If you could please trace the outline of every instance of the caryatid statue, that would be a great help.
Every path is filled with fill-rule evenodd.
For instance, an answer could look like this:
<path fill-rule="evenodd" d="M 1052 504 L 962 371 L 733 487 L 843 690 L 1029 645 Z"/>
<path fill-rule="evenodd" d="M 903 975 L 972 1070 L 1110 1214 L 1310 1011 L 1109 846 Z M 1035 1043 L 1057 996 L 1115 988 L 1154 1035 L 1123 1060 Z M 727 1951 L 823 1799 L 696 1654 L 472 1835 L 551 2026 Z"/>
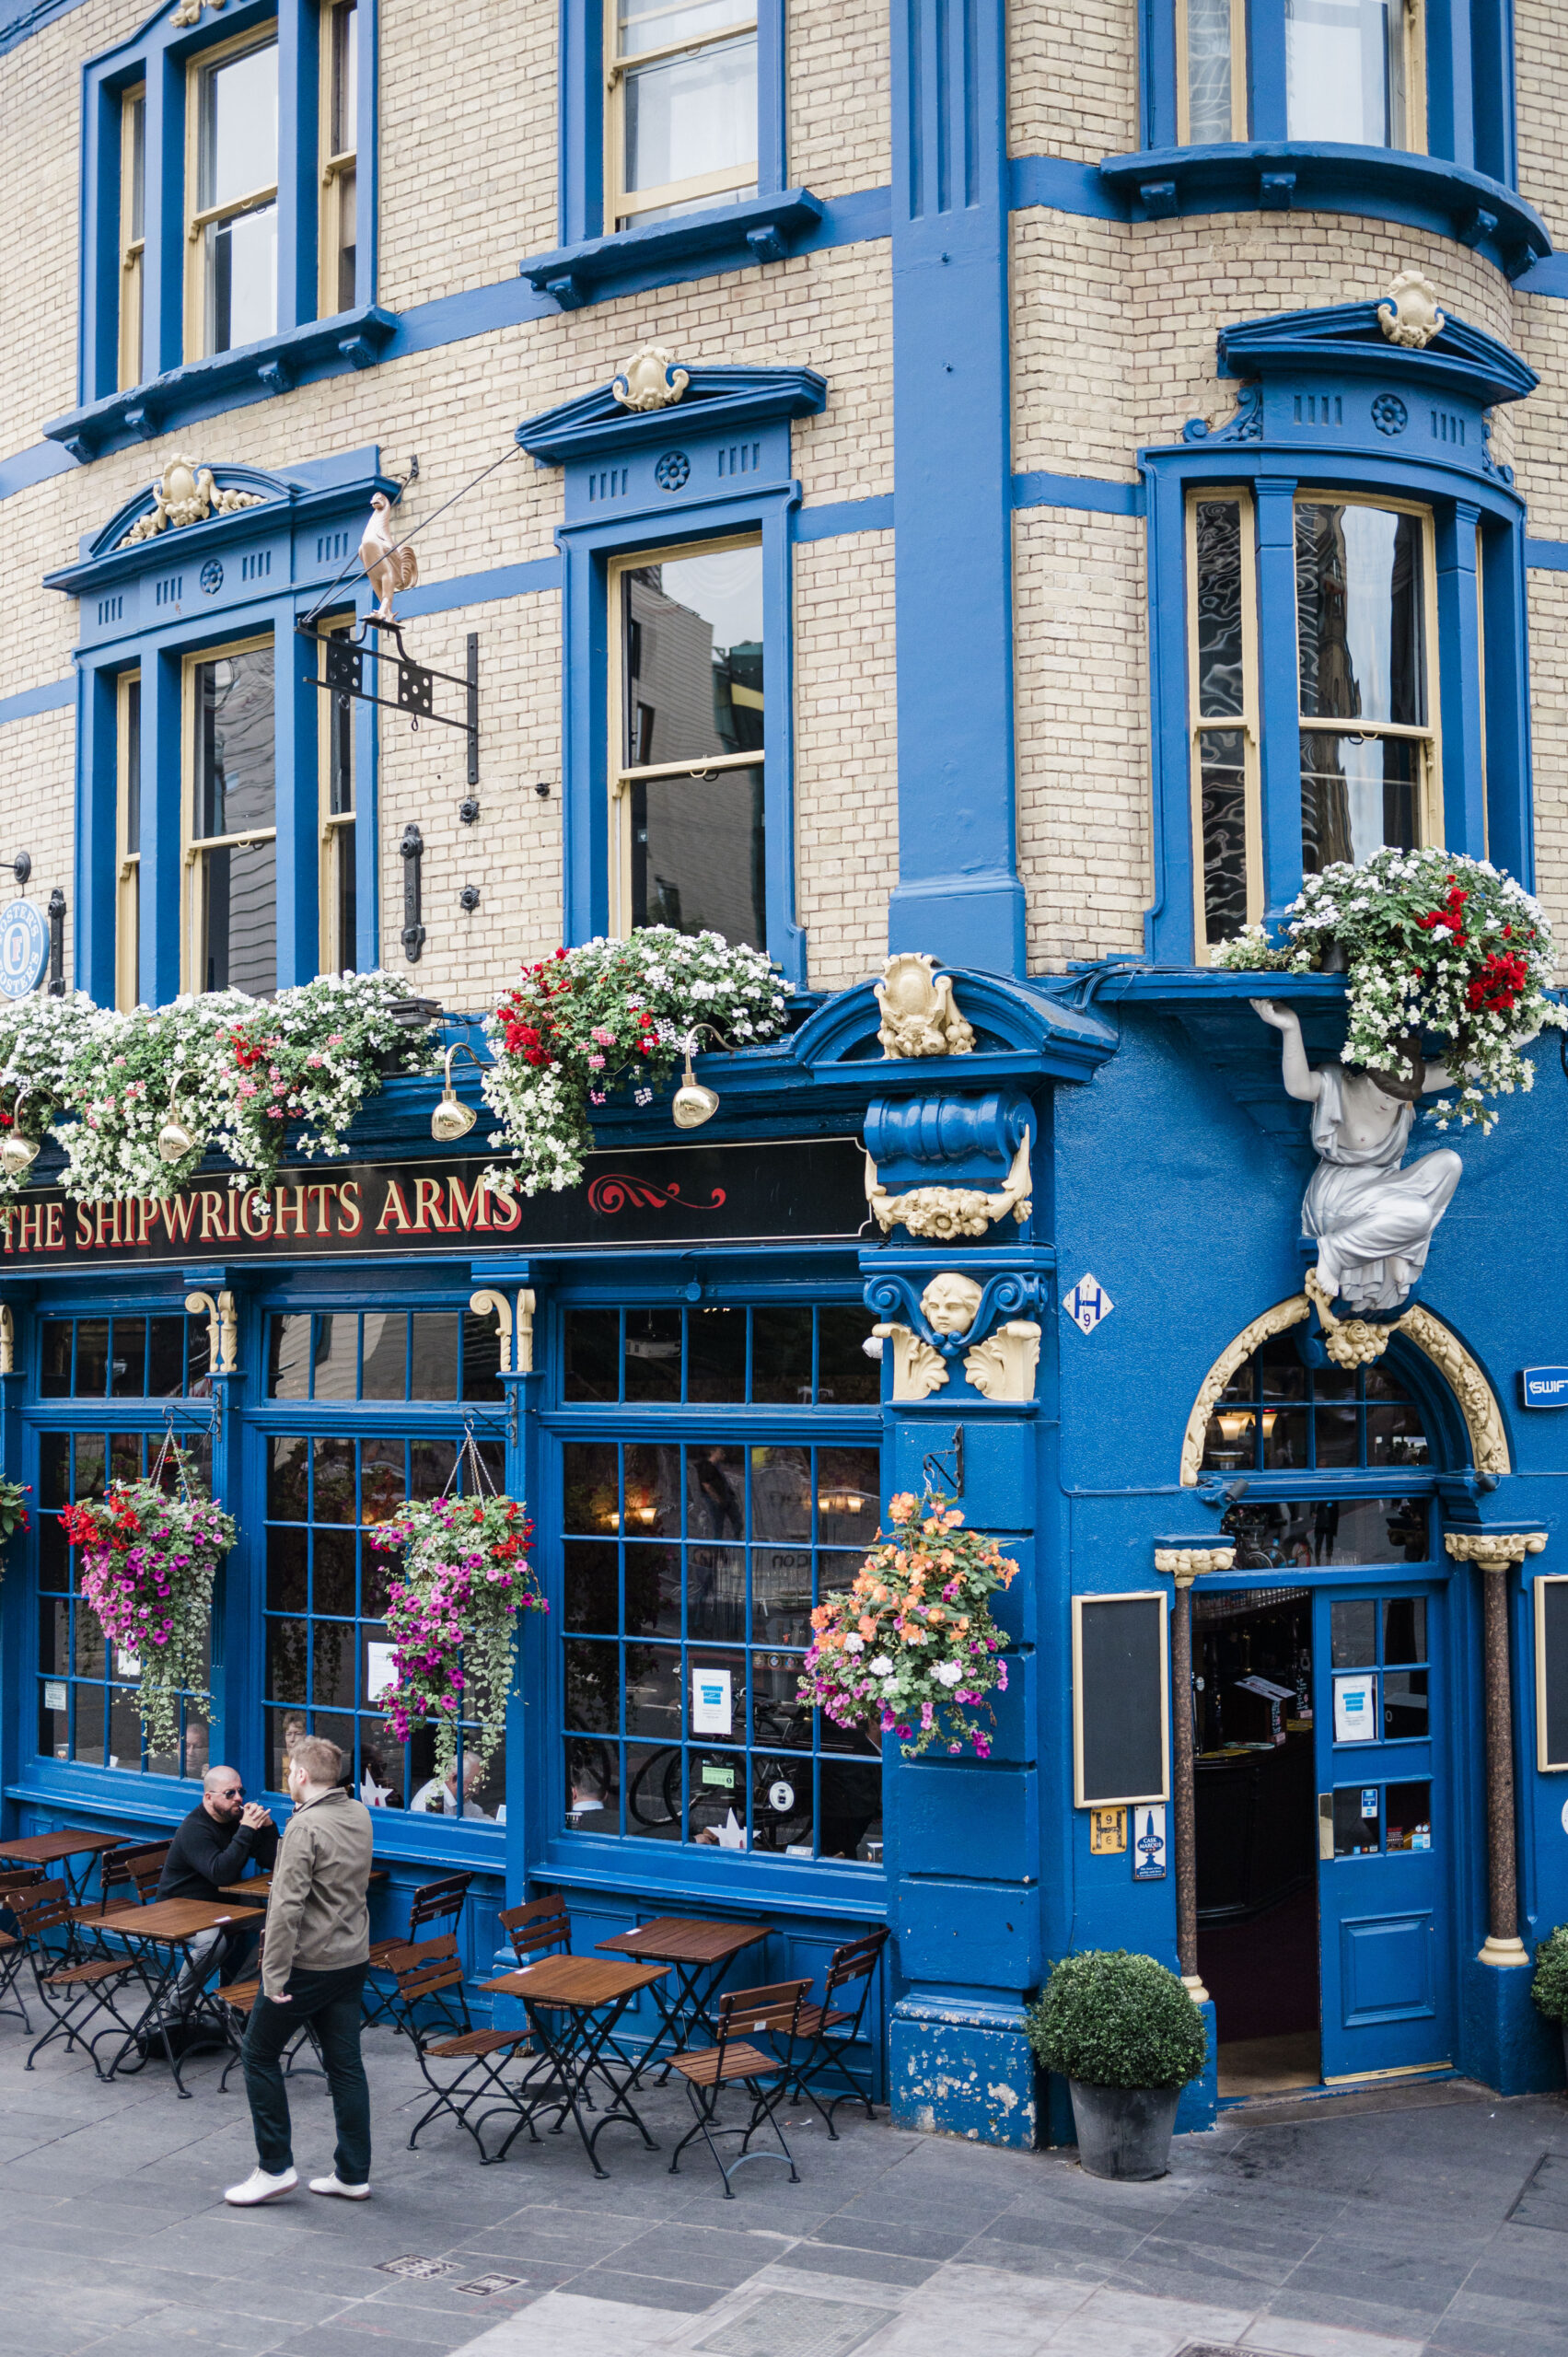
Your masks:
<path fill-rule="evenodd" d="M 1423 1271 L 1433 1236 L 1463 1172 L 1461 1157 L 1451 1149 L 1439 1148 L 1401 1167 L 1414 1117 L 1414 1101 L 1382 1086 L 1378 1074 L 1332 1062 L 1312 1069 L 1307 1062 L 1298 1018 L 1292 1009 L 1268 1000 L 1252 1000 L 1253 1011 L 1283 1035 L 1283 1079 L 1288 1096 L 1312 1105 L 1311 1135 L 1319 1162 L 1302 1200 L 1302 1229 L 1318 1243 L 1318 1276 L 1329 1299 L 1342 1298 L 1358 1316 L 1378 1315 L 1400 1308 Z M 1446 1065 L 1429 1062 L 1420 1065 L 1420 1092 L 1438 1091 L 1452 1085 Z"/>

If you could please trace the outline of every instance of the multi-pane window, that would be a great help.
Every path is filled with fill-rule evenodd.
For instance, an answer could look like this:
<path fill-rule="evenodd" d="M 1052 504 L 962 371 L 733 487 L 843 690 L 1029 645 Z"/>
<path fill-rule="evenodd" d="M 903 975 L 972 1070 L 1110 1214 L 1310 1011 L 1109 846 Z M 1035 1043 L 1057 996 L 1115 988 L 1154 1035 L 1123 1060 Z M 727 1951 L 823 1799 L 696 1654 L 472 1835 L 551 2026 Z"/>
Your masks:
<path fill-rule="evenodd" d="M 284 1791 L 293 1747 L 305 1733 L 327 1736 L 352 1760 L 354 1787 L 366 1805 L 496 1823 L 505 1819 L 506 1786 L 503 1747 L 482 1756 L 473 1726 L 459 1726 L 457 1763 L 446 1777 L 436 1773 L 434 1729 L 418 1726 L 403 1746 L 377 1701 L 391 1676 L 391 1642 L 385 1620 L 389 1590 L 401 1559 L 370 1547 L 367 1533 L 395 1516 L 405 1499 L 434 1499 L 453 1486 L 459 1442 L 454 1437 L 412 1438 L 378 1433 L 356 1437 L 294 1432 L 267 1441 L 264 1623 L 265 1752 L 269 1790 Z M 495 1441 L 477 1445 L 490 1482 L 504 1487 L 504 1448 Z"/>
<path fill-rule="evenodd" d="M 1286 88 L 1286 135 L 1293 140 L 1334 142 L 1400 149 L 1423 147 L 1422 11 L 1411 0 L 1283 0 Z"/>
<path fill-rule="evenodd" d="M 319 308 L 323 317 L 353 308 L 356 298 L 356 166 L 358 82 L 358 17 L 355 0 L 339 0 L 320 10 L 319 210 Z"/>
<path fill-rule="evenodd" d="M 315 1401 L 497 1399 L 503 1396 L 497 1331 L 494 1323 L 467 1312 L 451 1311 L 303 1313 L 274 1315 L 269 1320 L 267 1397 L 274 1399 Z"/>
<path fill-rule="evenodd" d="M 875 1321 L 861 1306 L 714 1306 L 699 1308 L 573 1309 L 566 1315 L 563 1399 L 568 1403 L 746 1403 L 788 1406 L 876 1406 L 879 1398 L 879 1368 L 863 1351 Z"/>
<path fill-rule="evenodd" d="M 618 559 L 610 568 L 610 596 L 619 660 L 611 668 L 612 931 L 663 923 L 688 935 L 712 929 L 732 943 L 766 946 L 762 558 L 759 540 Z"/>
<path fill-rule="evenodd" d="M 118 1315 L 113 1318 L 47 1318 L 41 1325 L 40 1395 L 45 1399 L 171 1399 L 203 1394 L 210 1388 L 209 1328 L 205 1320 L 183 1316 Z"/>
<path fill-rule="evenodd" d="M 187 661 L 185 678 L 190 758 L 185 817 L 186 885 L 183 937 L 184 988 L 200 992 L 234 988 L 261 996 L 276 988 L 275 790 L 273 648 L 270 638 Z"/>
<path fill-rule="evenodd" d="M 117 1005 L 124 1011 L 139 1004 L 141 775 L 141 681 L 139 670 L 122 674 L 117 683 L 116 911 L 115 957 Z"/>
<path fill-rule="evenodd" d="M 194 358 L 239 347 L 273 335 L 277 324 L 278 47 L 274 30 L 265 41 L 203 53 L 191 64 L 187 94 L 187 279 L 186 357 Z"/>
<path fill-rule="evenodd" d="M 1241 1364 L 1225 1386 L 1208 1424 L 1203 1463 L 1210 1469 L 1267 1472 L 1391 1468 L 1430 1470 L 1428 1445 L 1419 1409 L 1387 1362 L 1353 1369 L 1305 1365 L 1288 1334 L 1267 1342 Z"/>
<path fill-rule="evenodd" d="M 1302 499 L 1295 508 L 1295 563 L 1301 735 L 1304 869 L 1310 874 L 1338 861 L 1358 864 L 1385 844 L 1411 850 L 1427 839 L 1428 813 L 1435 810 L 1437 744 L 1427 682 L 1431 518 L 1422 511 L 1389 505 Z"/>
<path fill-rule="evenodd" d="M 357 917 L 354 702 L 346 695 L 329 693 L 320 698 L 319 759 L 320 799 L 319 958 L 323 974 L 356 970 Z"/>
<path fill-rule="evenodd" d="M 813 1605 L 850 1585 L 878 1525 L 878 1452 L 875 1446 L 749 1446 L 717 1435 L 663 1442 L 568 1441 L 563 1446 L 563 1638 L 566 1823 L 571 1830 L 748 1851 L 760 1856 L 877 1862 L 881 1850 L 880 1765 L 876 1742 L 836 1727 L 796 1699 Z"/>
<path fill-rule="evenodd" d="M 607 0 L 607 223 L 625 228 L 756 194 L 758 178 L 757 10 L 744 0 Z"/>
<path fill-rule="evenodd" d="M 1221 493 L 1194 499 L 1189 509 L 1190 689 L 1192 742 L 1193 831 L 1198 852 L 1199 939 L 1212 946 L 1231 937 L 1258 915 L 1261 872 L 1255 598 L 1251 505 L 1241 493 Z"/>
<path fill-rule="evenodd" d="M 1431 512 L 1392 501 L 1302 494 L 1295 505 L 1295 665 L 1298 681 L 1302 870 L 1314 874 L 1334 862 L 1362 863 L 1380 847 L 1413 848 L 1441 836 L 1441 753 L 1431 659 L 1435 638 L 1434 532 Z M 1262 916 L 1264 905 L 1257 569 L 1252 505 L 1245 490 L 1195 493 L 1188 505 L 1189 691 L 1197 937 L 1202 956 Z"/>
<path fill-rule="evenodd" d="M 152 1469 L 165 1441 L 160 1433 L 46 1430 L 39 1435 L 37 1744 L 42 1757 L 130 1771 L 199 1778 L 209 1763 L 207 1697 L 182 1695 L 177 1748 L 156 1752 L 146 1750 L 135 1700 L 140 1664 L 121 1645 L 108 1643 L 97 1617 L 81 1595 L 79 1553 L 66 1540 L 60 1512 L 66 1504 L 104 1497 L 110 1479 L 136 1480 Z M 182 1328 L 185 1320 L 116 1319 L 111 1356 L 107 1320 L 75 1320 L 77 1395 L 103 1397 L 112 1372 L 114 1396 L 121 1396 L 121 1329 L 141 1328 L 145 1352 L 148 1325 Z M 210 1446 L 203 1435 L 181 1440 L 196 1479 L 210 1483 Z M 72 1320 L 45 1329 L 46 1376 L 51 1334 L 71 1336 Z"/>
<path fill-rule="evenodd" d="M 123 92 L 120 103 L 121 143 L 119 203 L 121 272 L 119 303 L 119 385 L 122 389 L 143 382 L 145 367 L 145 85 Z"/>
<path fill-rule="evenodd" d="M 1222 144 L 1248 138 L 1247 83 L 1245 48 L 1245 0 L 1177 0 L 1179 71 L 1178 99 L 1179 145 Z"/>

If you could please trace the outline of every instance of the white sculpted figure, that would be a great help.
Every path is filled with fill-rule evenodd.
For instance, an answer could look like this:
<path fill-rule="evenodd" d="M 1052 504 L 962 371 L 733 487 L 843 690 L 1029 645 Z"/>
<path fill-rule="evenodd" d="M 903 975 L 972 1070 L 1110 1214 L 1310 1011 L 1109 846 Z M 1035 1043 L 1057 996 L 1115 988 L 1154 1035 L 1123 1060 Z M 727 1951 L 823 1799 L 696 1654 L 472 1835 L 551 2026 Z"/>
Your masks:
<path fill-rule="evenodd" d="M 1254 1012 L 1283 1035 L 1283 1078 L 1287 1094 L 1312 1106 L 1312 1140 L 1319 1159 L 1302 1202 L 1302 1229 L 1318 1241 L 1318 1277 L 1329 1299 L 1342 1297 L 1360 1315 L 1391 1311 L 1404 1302 L 1424 1266 L 1432 1237 L 1463 1173 L 1462 1160 L 1452 1149 L 1440 1148 L 1400 1167 L 1414 1117 L 1414 1103 L 1385 1091 L 1374 1074 L 1333 1062 L 1312 1070 L 1307 1063 L 1298 1019 L 1293 1011 L 1273 1002 L 1254 1000 Z M 1446 1066 L 1427 1062 L 1423 1068 L 1422 1091 L 1441 1090 L 1451 1084 Z"/>
<path fill-rule="evenodd" d="M 932 1277 L 921 1297 L 921 1308 L 933 1330 L 945 1336 L 958 1336 L 970 1331 L 981 1299 L 981 1287 L 974 1280 L 956 1271 L 946 1271 Z"/>
<path fill-rule="evenodd" d="M 371 498 L 371 514 L 358 553 L 379 601 L 370 619 L 389 622 L 395 620 L 391 602 L 394 592 L 412 588 L 418 580 L 417 557 L 410 546 L 394 546 L 389 523 L 390 504 L 386 494 L 377 491 Z"/>

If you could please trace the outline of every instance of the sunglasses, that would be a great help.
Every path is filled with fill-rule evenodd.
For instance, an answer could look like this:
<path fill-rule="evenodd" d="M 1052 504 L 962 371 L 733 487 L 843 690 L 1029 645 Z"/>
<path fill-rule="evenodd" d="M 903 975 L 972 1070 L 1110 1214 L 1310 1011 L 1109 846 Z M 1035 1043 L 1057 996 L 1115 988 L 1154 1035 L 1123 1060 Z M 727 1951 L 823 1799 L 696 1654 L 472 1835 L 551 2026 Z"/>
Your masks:
<path fill-rule="evenodd" d="M 243 1797 L 245 1788 L 240 1784 L 236 1784 L 228 1787 L 220 1788 L 220 1797 Z"/>

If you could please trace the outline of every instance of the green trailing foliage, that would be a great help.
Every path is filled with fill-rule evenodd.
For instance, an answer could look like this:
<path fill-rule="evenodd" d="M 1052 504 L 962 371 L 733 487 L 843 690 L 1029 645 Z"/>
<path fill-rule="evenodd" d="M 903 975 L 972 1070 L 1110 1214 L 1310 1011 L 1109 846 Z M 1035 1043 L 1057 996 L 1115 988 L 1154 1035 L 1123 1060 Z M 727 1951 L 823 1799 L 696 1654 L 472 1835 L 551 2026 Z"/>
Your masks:
<path fill-rule="evenodd" d="M 1551 2020 L 1568 2024 L 1568 1925 L 1559 1925 L 1538 1947 L 1530 1992 L 1539 2010 Z"/>
<path fill-rule="evenodd" d="M 1065 1957 L 1055 1966 L 1040 1997 L 1026 2015 L 1027 2031 L 1037 2058 L 1047 2069 L 1087 2085 L 1125 2089 L 1157 2089 L 1183 2085 L 1202 2073 L 1207 2048 L 1205 2023 L 1180 1980 L 1149 1956 L 1120 1950 L 1091 1951 Z"/>

